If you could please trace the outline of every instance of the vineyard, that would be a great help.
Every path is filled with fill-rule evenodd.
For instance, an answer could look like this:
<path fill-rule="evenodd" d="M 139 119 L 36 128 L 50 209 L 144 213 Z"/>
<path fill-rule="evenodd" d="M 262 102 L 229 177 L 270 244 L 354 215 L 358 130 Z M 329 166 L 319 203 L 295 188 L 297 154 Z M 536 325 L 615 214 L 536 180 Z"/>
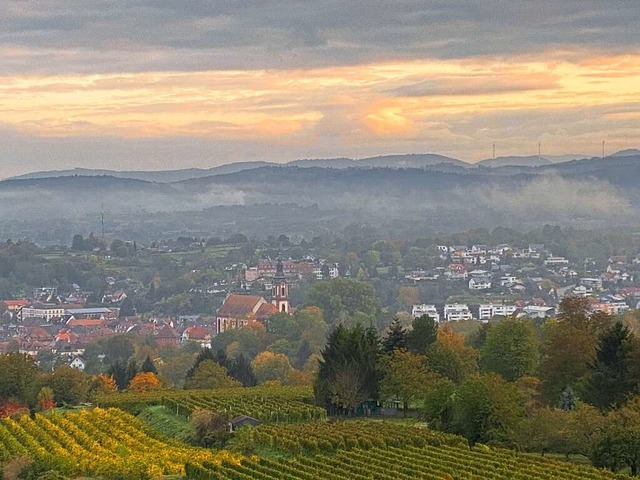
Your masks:
<path fill-rule="evenodd" d="M 309 387 L 262 387 L 244 388 L 240 387 L 227 389 L 167 391 L 151 392 L 142 394 L 130 393 L 113 394 L 99 398 L 97 403 L 104 407 L 117 407 L 133 413 L 137 413 L 146 405 L 164 405 L 174 413 L 187 416 L 197 409 L 204 409 L 219 413 L 225 413 L 232 417 L 239 415 L 246 415 L 257 419 L 264 423 L 295 422 L 321 420 L 326 418 L 326 410 L 311 404 L 312 393 Z"/>
<path fill-rule="evenodd" d="M 199 480 L 286 479 L 290 480 L 345 479 L 363 480 L 367 479 L 396 480 L 426 479 L 431 480 L 455 479 L 482 480 L 495 479 L 514 480 L 585 480 L 628 479 L 628 476 L 563 462 L 548 460 L 542 457 L 479 445 L 471 449 L 461 437 L 434 432 L 421 428 L 399 426 L 394 424 L 350 422 L 346 423 L 259 427 L 255 437 L 258 443 L 294 455 L 276 460 L 253 457 L 244 459 L 239 463 L 224 462 L 218 465 L 198 464 L 186 464 L 187 477 Z"/>
<path fill-rule="evenodd" d="M 32 418 L 25 414 L 18 420 L 6 419 L 0 420 L 0 464 L 13 457 L 28 456 L 47 468 L 71 476 L 84 475 L 111 478 L 144 479 L 173 474 L 184 474 L 185 461 L 197 466 L 216 466 L 224 460 L 227 465 L 239 460 L 226 452 L 215 452 L 203 449 L 188 447 L 176 441 L 162 438 L 134 417 L 120 410 L 95 408 L 74 413 L 44 415 L 39 414 Z"/>

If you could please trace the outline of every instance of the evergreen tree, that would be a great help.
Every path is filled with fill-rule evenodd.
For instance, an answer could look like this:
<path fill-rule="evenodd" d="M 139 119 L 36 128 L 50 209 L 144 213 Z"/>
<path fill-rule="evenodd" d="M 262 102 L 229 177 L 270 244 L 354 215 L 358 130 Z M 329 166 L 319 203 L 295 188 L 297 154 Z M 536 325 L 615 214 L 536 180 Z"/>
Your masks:
<path fill-rule="evenodd" d="M 386 353 L 390 353 L 397 349 L 406 349 L 407 333 L 404 327 L 403 327 L 399 318 L 395 317 L 388 329 L 387 334 L 382 343 L 383 349 Z"/>
<path fill-rule="evenodd" d="M 340 413 L 353 414 L 357 406 L 364 401 L 370 399 L 377 399 L 379 382 L 382 377 L 381 354 L 381 345 L 376 331 L 372 328 L 365 328 L 358 324 L 349 329 L 340 323 L 329 336 L 327 344 L 321 353 L 323 359 L 319 361 L 319 371 L 314 386 L 314 393 L 317 403 L 323 405 L 332 413 Z"/>
<path fill-rule="evenodd" d="M 231 364 L 229 368 L 229 376 L 241 382 L 243 386 L 248 387 L 256 386 L 257 382 L 251 364 L 244 355 L 240 354 Z"/>
<path fill-rule="evenodd" d="M 617 322 L 600 335 L 596 351 L 595 360 L 588 366 L 589 372 L 585 398 L 587 402 L 601 409 L 605 409 L 623 404 L 627 397 L 635 387 L 637 382 L 632 376 L 629 369 L 631 361 L 632 345 L 633 336 L 627 327 Z"/>
<path fill-rule="evenodd" d="M 231 362 L 225 350 L 223 349 L 218 349 L 216 353 L 215 359 L 218 364 L 228 369 L 229 366 Z"/>
<path fill-rule="evenodd" d="M 125 363 L 121 360 L 117 360 L 111 364 L 107 372 L 107 375 L 112 377 L 117 386 L 118 390 L 124 390 L 127 388 L 129 381 L 127 374 L 127 367 Z"/>
<path fill-rule="evenodd" d="M 149 355 L 147 355 L 140 369 L 141 372 L 149 373 L 153 373 L 157 375 L 157 370 L 152 360 Z"/>
<path fill-rule="evenodd" d="M 131 358 L 128 363 L 126 369 L 126 375 L 127 387 L 132 379 L 139 373 L 139 371 L 138 367 L 134 358 Z"/>
<path fill-rule="evenodd" d="M 430 345 L 431 345 L 437 340 L 438 324 L 432 318 L 427 315 L 422 315 L 422 316 L 414 319 L 412 323 L 412 329 L 406 334 L 406 345 L 408 350 L 414 353 L 421 354 L 425 354 Z"/>
<path fill-rule="evenodd" d="M 135 309 L 133 303 L 133 301 L 128 297 L 126 297 L 121 303 L 119 313 L 119 318 L 127 317 L 136 315 Z"/>
<path fill-rule="evenodd" d="M 199 364 L 206 360 L 213 360 L 217 362 L 217 359 L 213 352 L 210 348 L 204 347 L 198 354 L 191 368 L 187 371 L 186 376 L 187 379 L 191 378 L 194 374 Z"/>
<path fill-rule="evenodd" d="M 295 361 L 295 367 L 300 370 L 303 368 L 308 359 L 312 353 L 311 347 L 309 341 L 305 338 L 301 343 L 296 354 Z"/>

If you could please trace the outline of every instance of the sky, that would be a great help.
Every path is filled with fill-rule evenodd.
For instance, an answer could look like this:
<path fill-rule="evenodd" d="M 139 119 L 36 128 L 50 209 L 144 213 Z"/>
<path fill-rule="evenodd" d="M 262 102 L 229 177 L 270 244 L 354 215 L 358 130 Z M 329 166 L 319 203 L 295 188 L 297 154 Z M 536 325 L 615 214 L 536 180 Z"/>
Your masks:
<path fill-rule="evenodd" d="M 640 147 L 640 1 L 544 0 L 345 1 L 239 0 L 5 0 L 0 9 L 0 179 L 31 171 L 80 167 L 147 170 L 204 167 L 239 161 L 262 160 L 281 162 L 302 158 L 361 157 L 386 154 L 434 152 L 472 162 L 491 156 L 494 142 L 497 155 L 536 155 L 540 143 L 543 155 L 573 154 L 600 155 L 604 139 L 607 152 Z"/>

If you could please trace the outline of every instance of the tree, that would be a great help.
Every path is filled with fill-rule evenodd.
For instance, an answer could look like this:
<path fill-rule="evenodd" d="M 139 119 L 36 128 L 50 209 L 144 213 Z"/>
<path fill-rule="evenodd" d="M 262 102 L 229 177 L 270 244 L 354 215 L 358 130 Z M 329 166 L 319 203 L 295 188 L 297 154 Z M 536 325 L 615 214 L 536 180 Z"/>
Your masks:
<path fill-rule="evenodd" d="M 132 299 L 127 297 L 121 302 L 118 317 L 121 318 L 135 316 L 136 314 Z"/>
<path fill-rule="evenodd" d="M 107 376 L 111 377 L 114 381 L 119 391 L 120 390 L 125 390 L 128 386 L 130 380 L 128 376 L 126 364 L 122 360 L 118 360 L 111 364 L 107 372 Z"/>
<path fill-rule="evenodd" d="M 398 290 L 397 301 L 398 305 L 402 308 L 411 312 L 412 306 L 420 303 L 419 296 L 417 288 L 413 287 L 405 286 L 401 286 Z"/>
<path fill-rule="evenodd" d="M 322 310 L 325 320 L 330 324 L 335 324 L 354 316 L 359 312 L 374 320 L 382 308 L 373 287 L 366 283 L 350 279 L 336 278 L 329 280 L 317 282 L 311 289 L 308 295 L 309 302 Z"/>
<path fill-rule="evenodd" d="M 157 375 L 157 369 L 154 364 L 150 356 L 151 355 L 147 355 L 140 369 L 141 372 L 148 373 L 152 373 Z"/>
<path fill-rule="evenodd" d="M 203 362 L 209 360 L 216 362 L 218 360 L 216 356 L 211 348 L 204 347 L 198 354 L 193 364 L 186 374 L 186 380 L 194 376 L 199 365 Z"/>
<path fill-rule="evenodd" d="M 250 362 L 246 358 L 244 355 L 240 354 L 231 362 L 228 368 L 229 376 L 237 380 L 245 387 L 251 387 L 257 385 L 257 381 Z"/>
<path fill-rule="evenodd" d="M 83 236 L 79 234 L 76 234 L 73 236 L 71 248 L 73 250 L 80 251 L 85 250 L 85 242 Z"/>
<path fill-rule="evenodd" d="M 227 388 L 241 386 L 240 382 L 234 379 L 229 376 L 226 369 L 213 360 L 204 360 L 196 368 L 192 376 L 186 379 L 184 389 L 204 389 Z"/>
<path fill-rule="evenodd" d="M 116 392 L 118 389 L 117 385 L 112 376 L 105 374 L 99 374 L 94 376 L 92 380 L 91 391 L 93 395 L 107 394 Z"/>
<path fill-rule="evenodd" d="M 569 385 L 577 392 L 581 392 L 589 371 L 588 365 L 594 361 L 599 333 L 603 331 L 611 324 L 611 319 L 608 315 L 590 313 L 588 299 L 577 297 L 565 297 L 560 303 L 558 316 L 556 322 L 546 322 L 546 339 L 543 345 L 543 355 L 539 370 L 540 378 L 542 382 L 541 389 L 546 400 L 552 404 L 556 404 L 562 391 Z"/>
<path fill-rule="evenodd" d="M 479 376 L 471 376 L 464 381 L 456 393 L 453 402 L 453 432 L 462 435 L 472 443 L 492 443 L 509 446 L 514 438 L 524 414 L 524 409 L 519 391 L 516 385 L 507 382 L 498 375 L 491 373 Z"/>
<path fill-rule="evenodd" d="M 87 400 L 90 387 L 90 381 L 88 376 L 81 371 L 69 366 L 63 365 L 56 369 L 49 377 L 46 383 L 53 391 L 57 402 L 62 404 L 77 405 Z"/>
<path fill-rule="evenodd" d="M 430 369 L 438 374 L 451 380 L 456 383 L 461 383 L 467 376 L 477 373 L 478 369 L 477 360 L 477 351 L 465 345 L 465 341 L 463 336 L 454 332 L 448 324 L 437 330 L 437 340 L 429 346 L 426 353 L 427 361 L 427 365 Z"/>
<path fill-rule="evenodd" d="M 269 351 L 263 351 L 251 362 L 252 369 L 259 384 L 275 380 L 284 383 L 294 369 L 291 365 L 287 356 L 283 354 Z"/>
<path fill-rule="evenodd" d="M 227 426 L 229 421 L 228 416 L 215 413 L 208 410 L 196 409 L 191 416 L 191 422 L 195 431 L 195 440 L 200 446 L 208 448 L 215 448 L 220 449 L 224 448 L 230 437 L 230 433 Z"/>
<path fill-rule="evenodd" d="M 395 349 L 383 361 L 383 377 L 380 383 L 380 397 L 388 399 L 398 399 L 402 401 L 405 416 L 411 402 L 421 397 L 425 397 L 438 378 L 438 375 L 428 369 L 426 365 L 426 357 L 402 350 Z"/>
<path fill-rule="evenodd" d="M 365 328 L 358 324 L 350 328 L 339 324 L 329 336 L 327 344 L 321 353 L 323 359 L 319 361 L 319 370 L 314 386 L 314 393 L 317 403 L 323 405 L 333 413 L 354 413 L 355 409 L 362 399 L 376 399 L 378 395 L 378 384 L 382 376 L 381 363 L 381 347 L 376 331 L 372 328 Z"/>
<path fill-rule="evenodd" d="M 386 353 L 390 353 L 397 349 L 402 349 L 406 348 L 406 341 L 407 333 L 398 317 L 395 317 L 391 324 L 388 328 L 386 337 L 383 340 L 382 345 L 383 349 Z"/>
<path fill-rule="evenodd" d="M 50 387 L 42 387 L 39 392 L 37 398 L 38 403 L 37 406 L 38 411 L 45 411 L 51 409 L 55 407 L 54 392 Z"/>
<path fill-rule="evenodd" d="M 429 346 L 435 342 L 437 337 L 438 327 L 437 322 L 427 315 L 422 315 L 422 316 L 415 318 L 412 323 L 412 328 L 407 332 L 406 341 L 407 349 L 414 353 L 421 354 L 425 354 Z"/>
<path fill-rule="evenodd" d="M 620 322 L 616 323 L 600 335 L 594 361 L 588 365 L 588 380 L 585 392 L 585 400 L 600 409 L 606 409 L 623 404 L 627 397 L 637 386 L 638 379 L 632 377 L 630 373 L 631 352 L 634 338 L 627 327 Z"/>
<path fill-rule="evenodd" d="M 34 404 L 36 391 L 34 391 L 39 371 L 38 367 L 34 359 L 30 356 L 18 353 L 11 353 L 7 354 L 0 354 L 0 387 L 0 399 L 14 399 L 22 403 Z"/>
<path fill-rule="evenodd" d="M 158 378 L 156 374 L 149 372 L 141 372 L 136 375 L 129 383 L 128 391 L 129 390 L 136 393 L 140 393 L 152 391 L 160 388 L 160 383 Z"/>
<path fill-rule="evenodd" d="M 530 321 L 509 318 L 493 325 L 487 334 L 486 341 L 480 351 L 480 365 L 483 371 L 499 373 L 506 381 L 514 381 L 524 376 L 533 374 L 538 366 L 540 356 L 538 339 L 535 329 Z"/>
<path fill-rule="evenodd" d="M 311 347 L 309 341 L 305 338 L 300 344 L 295 356 L 295 368 L 302 369 L 312 353 Z"/>

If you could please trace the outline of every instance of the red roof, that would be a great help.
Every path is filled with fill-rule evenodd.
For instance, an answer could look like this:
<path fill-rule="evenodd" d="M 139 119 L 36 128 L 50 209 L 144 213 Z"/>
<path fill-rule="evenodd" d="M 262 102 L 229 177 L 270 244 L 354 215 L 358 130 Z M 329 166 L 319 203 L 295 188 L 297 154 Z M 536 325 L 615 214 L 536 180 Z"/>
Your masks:
<path fill-rule="evenodd" d="M 1 300 L 0 302 L 5 304 L 6 305 L 8 309 L 13 309 L 17 308 L 22 307 L 29 304 L 29 300 Z"/>
<path fill-rule="evenodd" d="M 223 317 L 240 318 L 245 317 L 253 313 L 259 303 L 265 301 L 261 296 L 249 295 L 229 294 L 218 311 L 218 316 Z"/>
<path fill-rule="evenodd" d="M 210 338 L 212 334 L 211 330 L 205 327 L 193 326 L 194 327 L 189 327 L 184 331 L 184 335 L 191 340 L 203 340 L 208 337 Z"/>
<path fill-rule="evenodd" d="M 276 306 L 270 303 L 262 304 L 256 313 L 256 319 L 260 321 L 266 320 L 273 315 L 277 314 L 278 310 Z"/>
<path fill-rule="evenodd" d="M 105 321 L 101 319 L 78 319 L 72 318 L 66 323 L 68 326 L 85 327 L 102 327 L 105 323 Z"/>

